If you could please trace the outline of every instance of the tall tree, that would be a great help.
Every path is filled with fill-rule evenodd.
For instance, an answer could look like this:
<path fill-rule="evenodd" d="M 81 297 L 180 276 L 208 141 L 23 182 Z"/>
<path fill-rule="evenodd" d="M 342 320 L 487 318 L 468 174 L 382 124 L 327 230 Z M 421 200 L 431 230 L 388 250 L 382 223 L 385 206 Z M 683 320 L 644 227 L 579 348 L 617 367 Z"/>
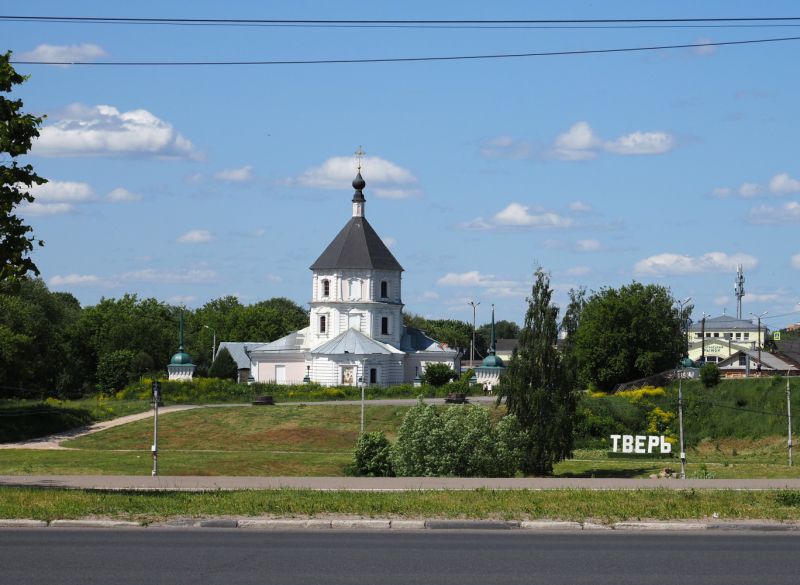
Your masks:
<path fill-rule="evenodd" d="M 23 105 L 22 100 L 10 100 L 0 94 L 0 293 L 19 293 L 21 280 L 29 273 L 39 276 L 39 271 L 30 257 L 35 243 L 42 246 L 44 242 L 31 235 L 32 228 L 24 224 L 22 219 L 13 213 L 22 201 L 33 202 L 34 198 L 28 191 L 34 184 L 39 185 L 48 182 L 34 173 L 31 165 L 19 166 L 15 158 L 30 151 L 33 138 L 39 136 L 38 128 L 43 118 L 21 113 Z M 21 85 L 29 77 L 18 75 L 10 63 L 11 50 L 0 56 L 0 92 L 10 93 L 14 85 Z"/>
<path fill-rule="evenodd" d="M 573 426 L 577 405 L 577 397 L 572 390 L 562 355 L 556 348 L 559 332 L 559 308 L 553 304 L 549 273 L 537 267 L 523 327 L 518 338 L 518 344 L 509 361 L 506 375 L 500 380 L 498 402 L 505 397 L 509 414 L 515 415 L 529 436 L 523 461 L 523 472 L 536 475 L 547 475 L 552 474 L 554 464 L 570 456 L 573 442 Z"/>
<path fill-rule="evenodd" d="M 574 390 L 580 381 L 579 370 L 579 366 L 575 349 L 577 338 L 577 332 L 580 326 L 582 314 L 586 303 L 585 299 L 586 291 L 585 287 L 580 287 L 577 289 L 570 289 L 569 294 L 570 301 L 561 323 L 561 330 L 565 337 L 561 345 L 561 351 L 563 356 L 565 367 L 572 387 Z"/>
<path fill-rule="evenodd" d="M 575 336 L 574 354 L 580 371 L 581 378 L 602 391 L 611 391 L 616 384 L 652 375 L 674 367 L 684 352 L 684 340 L 681 331 L 681 321 L 669 288 L 659 285 L 645 285 L 635 282 L 617 289 L 604 288 L 590 296 L 581 314 L 580 325 Z"/>

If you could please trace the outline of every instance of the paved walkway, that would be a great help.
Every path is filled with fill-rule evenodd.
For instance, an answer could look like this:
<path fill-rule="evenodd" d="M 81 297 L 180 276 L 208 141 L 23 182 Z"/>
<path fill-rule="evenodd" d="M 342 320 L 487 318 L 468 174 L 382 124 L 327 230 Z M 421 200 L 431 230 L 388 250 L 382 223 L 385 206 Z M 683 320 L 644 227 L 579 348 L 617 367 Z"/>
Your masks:
<path fill-rule="evenodd" d="M 142 413 L 124 416 L 112 420 L 70 430 L 44 437 L 13 443 L 0 444 L 0 450 L 5 449 L 71 450 L 69 448 L 61 446 L 61 442 L 80 437 L 110 428 L 153 417 L 153 411 L 149 410 Z M 240 404 L 231 404 L 193 405 L 182 405 L 163 407 L 159 408 L 159 415 L 162 416 L 169 413 L 201 408 L 251 407 L 250 403 Z M 386 399 L 364 401 L 368 406 L 412 406 L 417 403 L 417 399 Z M 296 406 L 302 404 L 307 406 L 328 405 L 341 405 L 360 406 L 362 401 L 323 401 L 321 402 L 286 402 L 276 403 L 277 406 Z M 470 404 L 494 404 L 495 397 L 469 397 Z M 425 399 L 425 402 L 441 405 L 445 403 L 443 398 Z"/>
<path fill-rule="evenodd" d="M 89 476 L 65 475 L 41 476 L 6 476 L 0 476 L 0 486 L 48 487 L 82 489 L 199 491 L 217 490 L 301 488 L 318 490 L 379 491 L 429 490 L 522 489 L 540 490 L 551 489 L 627 490 L 661 488 L 666 489 L 713 489 L 758 490 L 800 489 L 800 479 L 770 479 L 688 480 L 612 479 L 570 479 L 550 478 L 498 479 L 466 478 L 356 478 L 324 477 L 241 477 L 219 476 Z"/>

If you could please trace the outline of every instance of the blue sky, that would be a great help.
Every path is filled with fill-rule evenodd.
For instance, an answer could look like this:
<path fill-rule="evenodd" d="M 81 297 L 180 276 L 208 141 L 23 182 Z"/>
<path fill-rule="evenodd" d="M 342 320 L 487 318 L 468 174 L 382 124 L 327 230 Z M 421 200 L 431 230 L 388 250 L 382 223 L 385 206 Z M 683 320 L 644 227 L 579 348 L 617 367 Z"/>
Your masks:
<path fill-rule="evenodd" d="M 734 313 L 733 284 L 736 263 L 745 264 L 745 312 L 781 314 L 800 309 L 800 161 L 797 148 L 798 82 L 791 65 L 800 57 L 800 41 L 728 47 L 706 47 L 614 54 L 416 63 L 202 67 L 102 67 L 17 65 L 32 78 L 13 94 L 24 99 L 26 110 L 47 115 L 42 136 L 27 159 L 50 183 L 23 213 L 46 244 L 34 257 L 51 289 L 71 291 L 86 305 L 127 292 L 197 306 L 222 295 L 237 294 L 245 303 L 282 295 L 304 304 L 310 299 L 310 266 L 350 217 L 354 153 L 363 144 L 368 219 L 404 266 L 405 309 L 436 318 L 472 319 L 468 301 L 482 302 L 477 322 L 489 320 L 488 305 L 496 303 L 498 318 L 522 322 L 535 263 L 551 271 L 557 299 L 563 303 L 570 286 L 615 287 L 635 281 L 669 285 L 677 298 L 693 297 L 696 315 Z M 1 39 L 17 60 L 176 61 L 307 60 L 468 55 L 655 46 L 800 36 L 800 28 L 447 29 L 145 26 L 0 22 Z M 53 2 L 29 1 L 18 15 L 306 19 L 564 19 L 795 16 L 786 2 L 674 2 L 669 4 L 633 2 L 406 2 L 394 6 L 371 2 L 138 2 Z M 791 315 L 765 321 L 772 328 L 800 320 Z"/>

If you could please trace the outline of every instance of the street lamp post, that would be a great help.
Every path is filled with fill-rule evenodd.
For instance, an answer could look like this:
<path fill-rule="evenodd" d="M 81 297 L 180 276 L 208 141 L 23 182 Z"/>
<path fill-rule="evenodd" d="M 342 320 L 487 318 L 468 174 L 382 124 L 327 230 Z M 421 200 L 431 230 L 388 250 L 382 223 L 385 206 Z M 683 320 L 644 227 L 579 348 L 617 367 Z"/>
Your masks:
<path fill-rule="evenodd" d="M 678 374 L 679 382 L 678 407 L 679 413 L 680 445 L 681 475 L 680 474 L 681 479 L 685 479 L 685 460 L 684 443 L 683 420 L 682 395 L 682 375 Z M 684 306 L 692 299 L 687 297 L 684 301 L 677 301 L 679 308 L 679 318 L 683 319 Z M 688 336 L 687 338 L 687 345 L 688 343 Z M 678 373 L 676 367 L 676 374 Z"/>
<path fill-rule="evenodd" d="M 212 355 L 212 363 L 214 359 L 216 351 L 216 330 L 206 325 L 204 325 L 204 327 L 210 330 L 212 330 L 214 337 L 213 336 Z"/>
<path fill-rule="evenodd" d="M 362 367 L 362 374 L 361 379 L 362 383 L 361 402 L 361 434 L 365 433 L 364 432 L 364 422 L 365 400 L 366 372 L 367 359 L 364 359 Z"/>
<path fill-rule="evenodd" d="M 768 314 L 768 311 L 766 311 L 760 315 L 756 315 L 752 312 L 749 313 L 758 319 L 758 339 L 759 345 L 758 362 L 759 367 L 761 363 L 761 353 L 763 342 L 761 336 L 761 332 L 760 321 L 763 316 Z M 760 375 L 760 369 L 759 371 L 759 377 Z"/>
<path fill-rule="evenodd" d="M 710 317 L 710 314 L 703 313 L 702 325 L 701 334 L 702 341 L 701 360 L 705 364 L 705 324 L 706 318 Z"/>
<path fill-rule="evenodd" d="M 158 476 L 157 459 L 158 433 L 158 406 L 161 399 L 160 395 L 161 383 L 157 380 L 153 382 L 152 386 L 154 409 L 154 443 L 152 447 L 153 467 L 152 476 Z"/>
<path fill-rule="evenodd" d="M 480 302 L 476 303 L 472 302 L 467 303 L 473 308 L 473 331 L 471 353 L 470 366 L 471 368 L 474 364 L 475 337 L 476 325 L 476 311 L 477 307 L 482 303 Z"/>

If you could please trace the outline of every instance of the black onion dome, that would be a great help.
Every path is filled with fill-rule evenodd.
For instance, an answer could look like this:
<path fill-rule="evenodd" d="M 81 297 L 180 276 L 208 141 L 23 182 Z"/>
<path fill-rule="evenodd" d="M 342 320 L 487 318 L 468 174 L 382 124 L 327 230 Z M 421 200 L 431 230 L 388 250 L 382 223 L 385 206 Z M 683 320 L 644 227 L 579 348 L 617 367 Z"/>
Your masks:
<path fill-rule="evenodd" d="M 366 184 L 359 171 L 352 183 L 353 188 L 359 191 L 363 190 L 365 188 Z"/>

